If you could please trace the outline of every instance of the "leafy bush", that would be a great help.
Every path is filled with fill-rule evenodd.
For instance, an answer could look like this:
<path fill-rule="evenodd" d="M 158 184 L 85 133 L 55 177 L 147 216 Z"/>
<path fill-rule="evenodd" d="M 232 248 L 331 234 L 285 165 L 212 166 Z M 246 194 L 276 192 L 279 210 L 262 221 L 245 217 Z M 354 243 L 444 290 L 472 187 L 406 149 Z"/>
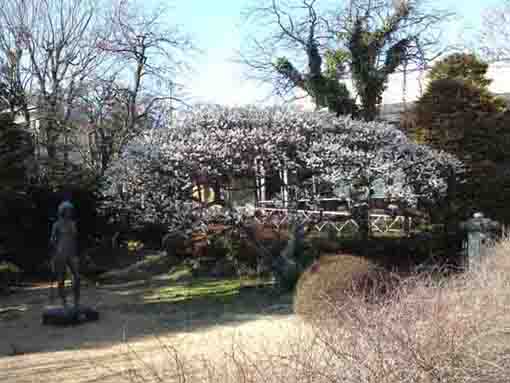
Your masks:
<path fill-rule="evenodd" d="M 406 130 L 411 131 L 418 141 L 438 149 L 446 150 L 465 159 L 467 152 L 475 156 L 486 149 L 487 144 L 498 145 L 494 141 L 500 134 L 504 134 L 504 130 L 494 131 L 485 131 L 479 128 L 480 121 L 504 110 L 504 102 L 490 94 L 488 90 L 479 88 L 466 81 L 458 79 L 442 79 L 431 82 L 423 96 L 419 99 L 413 112 L 414 119 L 407 120 L 408 126 L 403 126 Z M 484 152 L 490 156 L 492 152 Z"/>
<path fill-rule="evenodd" d="M 504 202 L 510 195 L 510 175 L 507 171 L 506 158 L 510 148 L 510 132 L 507 128 L 510 121 L 510 115 L 504 100 L 493 95 L 487 87 L 492 81 L 486 77 L 488 65 L 472 55 L 455 54 L 437 63 L 429 74 L 430 82 L 425 93 L 417 102 L 414 110 L 404 115 L 401 125 L 416 142 L 454 154 L 466 164 L 465 180 L 455 186 L 450 199 L 450 205 L 441 210 L 458 217 L 465 217 L 469 215 L 472 208 L 481 210 L 495 219 L 506 221 L 510 220 L 510 211 Z"/>
<path fill-rule="evenodd" d="M 446 79 L 463 80 L 476 87 L 486 89 L 492 81 L 486 77 L 489 65 L 474 54 L 464 53 L 454 53 L 438 61 L 432 68 L 428 74 L 429 80 L 434 81 Z"/>
<path fill-rule="evenodd" d="M 460 156 L 462 160 L 471 159 L 467 154 L 483 153 L 490 156 L 492 152 L 486 150 L 485 145 L 495 141 L 504 130 L 493 131 L 480 129 L 479 122 L 507 109 L 504 100 L 493 95 L 488 88 L 492 80 L 487 77 L 488 64 L 471 54 L 452 54 L 434 65 L 428 75 L 430 81 L 425 92 L 416 103 L 415 108 L 403 118 L 402 127 L 411 133 L 418 142 L 426 144 L 438 149 L 445 150 Z M 485 144 L 479 146 L 480 141 Z"/>
<path fill-rule="evenodd" d="M 434 268 L 447 268 L 451 267 L 455 269 L 456 265 L 461 261 L 459 257 L 463 238 L 462 234 L 447 235 L 442 232 L 436 233 L 425 233 L 420 233 L 408 238 L 372 238 L 368 241 L 364 241 L 353 239 L 343 239 L 339 241 L 340 251 L 346 253 L 359 254 L 389 270 L 394 270 L 404 274 L 412 273 L 418 268 L 422 269 L 426 266 Z"/>
<path fill-rule="evenodd" d="M 148 222 L 142 225 L 138 228 L 126 228 L 129 233 L 129 239 L 132 241 L 142 242 L 144 248 L 149 249 L 160 249 L 162 244 L 162 240 L 167 232 L 166 227 L 162 225 Z"/>
<path fill-rule="evenodd" d="M 14 264 L 9 262 L 4 261 L 0 263 L 0 293 L 4 291 L 9 292 L 9 288 L 14 282 L 18 281 L 23 271 L 18 267 Z"/>
<path fill-rule="evenodd" d="M 29 133 L 21 127 L 9 120 L 8 115 L 4 113 L 0 118 L 0 191 L 7 192 L 18 192 L 24 189 L 30 175 L 31 162 L 33 167 L 33 142 Z"/>
<path fill-rule="evenodd" d="M 96 213 L 96 195 L 93 190 L 81 189 L 77 187 L 67 189 L 65 193 L 53 191 L 44 187 L 28 186 L 24 192 L 20 193 L 8 192 L 0 193 L 0 242 L 3 246 L 4 257 L 11 262 L 19 266 L 28 273 L 39 272 L 49 257 L 49 237 L 52 224 L 56 218 L 58 205 L 63 199 L 65 194 L 70 194 L 76 209 L 76 216 L 79 228 L 79 243 L 80 249 L 85 249 L 92 245 L 95 234 L 105 230 L 105 221 Z"/>

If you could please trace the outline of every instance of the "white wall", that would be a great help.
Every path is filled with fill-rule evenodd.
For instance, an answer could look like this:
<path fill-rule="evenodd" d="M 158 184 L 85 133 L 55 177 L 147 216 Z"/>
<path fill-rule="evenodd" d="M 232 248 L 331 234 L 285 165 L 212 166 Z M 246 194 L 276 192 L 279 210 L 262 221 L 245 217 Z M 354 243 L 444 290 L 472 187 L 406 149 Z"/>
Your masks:
<path fill-rule="evenodd" d="M 510 63 L 500 63 L 490 64 L 487 76 L 494 81 L 490 86 L 490 90 L 495 93 L 510 93 Z M 409 72 L 406 77 L 406 87 L 405 98 L 406 102 L 413 102 L 417 100 L 425 89 L 427 84 L 426 72 Z M 404 77 L 402 73 L 398 73 L 390 76 L 387 89 L 383 95 L 383 104 L 389 104 L 402 103 L 404 99 Z M 305 99 L 299 100 L 295 103 L 304 109 L 311 110 L 315 107 L 309 97 Z M 347 79 L 346 85 L 354 95 L 354 89 L 351 81 Z"/>

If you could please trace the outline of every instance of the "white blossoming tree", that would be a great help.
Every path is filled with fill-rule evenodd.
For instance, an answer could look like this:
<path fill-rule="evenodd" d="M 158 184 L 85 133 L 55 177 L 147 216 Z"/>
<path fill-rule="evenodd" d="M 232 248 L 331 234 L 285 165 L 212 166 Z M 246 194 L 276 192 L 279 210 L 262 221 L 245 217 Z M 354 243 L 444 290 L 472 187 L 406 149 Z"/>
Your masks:
<path fill-rule="evenodd" d="M 311 178 L 334 191 L 342 184 L 369 189 L 382 179 L 385 195 L 406 204 L 414 204 L 417 198 L 440 199 L 446 192 L 448 175 L 458 173 L 462 168 L 461 163 L 451 156 L 411 142 L 401 131 L 386 124 L 353 120 L 347 117 L 338 118 L 326 112 L 307 112 L 286 108 L 267 108 L 247 107 L 229 108 L 216 105 L 201 105 L 182 115 L 177 126 L 142 137 L 133 142 L 118 161 L 112 164 L 106 175 L 104 193 L 109 199 L 109 206 L 132 215 L 136 222 L 155 222 L 168 226 L 169 231 L 190 231 L 213 220 L 226 223 L 243 222 L 247 219 L 247 212 L 236 209 L 218 192 L 213 203 L 224 207 L 214 209 L 193 197 L 193 185 L 203 183 L 227 190 L 235 178 L 253 178 L 253 190 L 257 187 L 256 179 L 263 168 L 266 172 L 287 169 L 308 176 L 295 178 L 287 183 L 286 188 L 296 190 L 295 197 L 306 195 L 314 198 Z M 366 204 L 369 194 L 356 196 L 358 204 Z M 393 173 L 402 175 L 396 182 L 385 182 Z"/>
<path fill-rule="evenodd" d="M 446 184 L 445 172 L 453 169 L 455 173 L 462 171 L 462 164 L 452 156 L 446 153 L 433 150 L 425 146 L 413 143 L 399 130 L 388 125 L 375 122 L 362 122 L 344 118 L 333 120 L 330 127 L 319 135 L 307 151 L 300 153 L 309 167 L 318 169 L 318 173 L 323 180 L 332 184 L 346 183 L 368 188 L 372 188 L 377 181 L 391 179 L 395 175 L 400 175 L 395 182 L 382 183 L 385 193 L 389 198 L 402 201 L 408 204 L 414 204 L 418 196 L 425 198 L 438 198 L 445 192 Z"/>
<path fill-rule="evenodd" d="M 128 224 L 135 227 L 150 223 L 166 226 L 169 231 L 182 230 L 191 230 L 194 226 L 189 202 L 192 188 L 192 183 L 189 170 L 185 168 L 178 151 L 165 151 L 165 141 L 171 136 L 161 132 L 154 132 L 157 133 L 140 137 L 131 143 L 119 159 L 113 162 L 105 174 L 103 189 L 103 194 L 105 198 L 105 206 L 119 219 L 123 218 L 128 220 Z"/>

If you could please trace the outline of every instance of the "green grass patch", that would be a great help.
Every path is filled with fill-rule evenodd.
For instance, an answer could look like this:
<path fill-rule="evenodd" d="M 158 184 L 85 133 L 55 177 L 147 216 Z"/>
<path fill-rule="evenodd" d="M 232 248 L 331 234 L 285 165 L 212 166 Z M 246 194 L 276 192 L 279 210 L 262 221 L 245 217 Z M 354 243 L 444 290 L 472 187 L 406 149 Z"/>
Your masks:
<path fill-rule="evenodd" d="M 10 286 L 18 282 L 21 275 L 22 271 L 19 267 L 12 263 L 3 261 L 4 262 L 0 262 L 0 292 L 10 292 Z"/>
<path fill-rule="evenodd" d="M 184 279 L 188 279 L 192 278 L 192 270 L 190 266 L 185 264 L 181 264 L 179 265 L 174 267 L 169 275 L 169 280 L 176 282 Z"/>
<path fill-rule="evenodd" d="M 225 324 L 240 321 L 251 320 L 272 311 L 274 306 L 278 306 L 278 314 L 290 314 L 292 310 L 292 295 L 276 295 L 269 281 L 229 279 L 204 279 L 193 279 L 186 282 L 177 282 L 159 287 L 155 287 L 143 293 L 140 297 L 139 303 L 135 305 L 131 304 L 122 308 L 123 311 L 149 313 L 154 314 L 167 328 L 192 328 L 196 326 Z"/>
<path fill-rule="evenodd" d="M 163 253 L 158 253 L 160 254 L 148 255 L 142 260 L 122 269 L 111 270 L 100 275 L 98 279 L 103 283 L 122 282 L 128 282 L 130 281 L 147 279 L 154 275 L 161 274 L 168 272 L 175 266 L 175 259 L 167 256 Z"/>
<path fill-rule="evenodd" d="M 189 326 L 212 325 L 234 321 L 252 319 L 264 314 L 274 306 L 279 306 L 279 314 L 292 312 L 292 295 L 285 296 L 275 293 L 271 281 L 254 278 L 239 279 L 233 278 L 220 279 L 206 278 L 182 278 L 182 275 L 187 275 L 188 271 L 183 267 L 170 276 L 178 281 L 168 281 L 167 278 L 159 280 L 153 280 L 149 286 L 143 287 L 135 293 L 136 302 L 120 306 L 121 311 L 143 313 L 147 315 L 152 314 L 168 328 L 188 328 Z"/>
<path fill-rule="evenodd" d="M 147 303 L 159 302 L 160 303 L 164 302 L 171 303 L 194 299 L 214 298 L 215 300 L 223 298 L 232 297 L 238 295 L 243 287 L 250 286 L 264 285 L 264 281 L 252 280 L 226 279 L 219 280 L 207 279 L 198 279 L 188 283 L 178 284 L 171 286 L 161 287 L 153 290 L 144 296 L 144 301 Z"/>
<path fill-rule="evenodd" d="M 19 267 L 12 263 L 3 261 L 4 262 L 0 262 L 0 273 L 21 273 L 22 271 Z"/>

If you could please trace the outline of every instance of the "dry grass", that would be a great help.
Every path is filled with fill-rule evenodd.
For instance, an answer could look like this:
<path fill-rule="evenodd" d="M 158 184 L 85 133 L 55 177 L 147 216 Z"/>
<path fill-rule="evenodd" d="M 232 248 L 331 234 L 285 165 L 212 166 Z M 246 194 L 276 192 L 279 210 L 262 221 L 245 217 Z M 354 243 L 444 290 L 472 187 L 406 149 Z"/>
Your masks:
<path fill-rule="evenodd" d="M 200 333 L 180 334 L 154 340 L 149 346 L 148 342 L 119 345 L 117 349 L 91 351 L 89 367 L 79 375 L 72 361 L 68 360 L 68 368 L 60 371 L 62 378 L 44 381 L 103 382 L 141 382 L 276 383 L 331 383 L 504 383 L 510 380 L 510 240 L 497 245 L 480 269 L 447 279 L 438 280 L 429 275 L 421 275 L 406 279 L 385 301 L 369 300 L 361 294 L 344 294 L 342 299 L 324 299 L 332 315 L 320 321 L 305 323 L 296 318 L 286 318 L 281 322 L 272 318 L 247 323 L 235 329 L 228 326 Z M 48 360 L 55 361 L 55 354 L 47 354 Z M 20 378 L 16 382 L 29 382 Z"/>
<path fill-rule="evenodd" d="M 329 299 L 331 314 L 328 319 L 308 325 L 294 326 L 280 342 L 272 342 L 268 333 L 269 348 L 255 349 L 254 342 L 245 338 L 233 340 L 231 349 L 220 357 L 182 360 L 176 349 L 166 349 L 168 357 L 165 361 L 167 374 L 160 375 L 152 366 L 148 371 L 143 365 L 127 381 L 183 382 L 188 381 L 215 382 L 263 382 L 310 383 L 334 382 L 357 383 L 484 383 L 502 383 L 510 381 L 510 241 L 506 240 L 495 247 L 480 269 L 447 279 L 438 280 L 429 275 L 418 275 L 400 284 L 389 300 L 372 302 L 357 294 L 346 295 L 344 300 Z"/>

